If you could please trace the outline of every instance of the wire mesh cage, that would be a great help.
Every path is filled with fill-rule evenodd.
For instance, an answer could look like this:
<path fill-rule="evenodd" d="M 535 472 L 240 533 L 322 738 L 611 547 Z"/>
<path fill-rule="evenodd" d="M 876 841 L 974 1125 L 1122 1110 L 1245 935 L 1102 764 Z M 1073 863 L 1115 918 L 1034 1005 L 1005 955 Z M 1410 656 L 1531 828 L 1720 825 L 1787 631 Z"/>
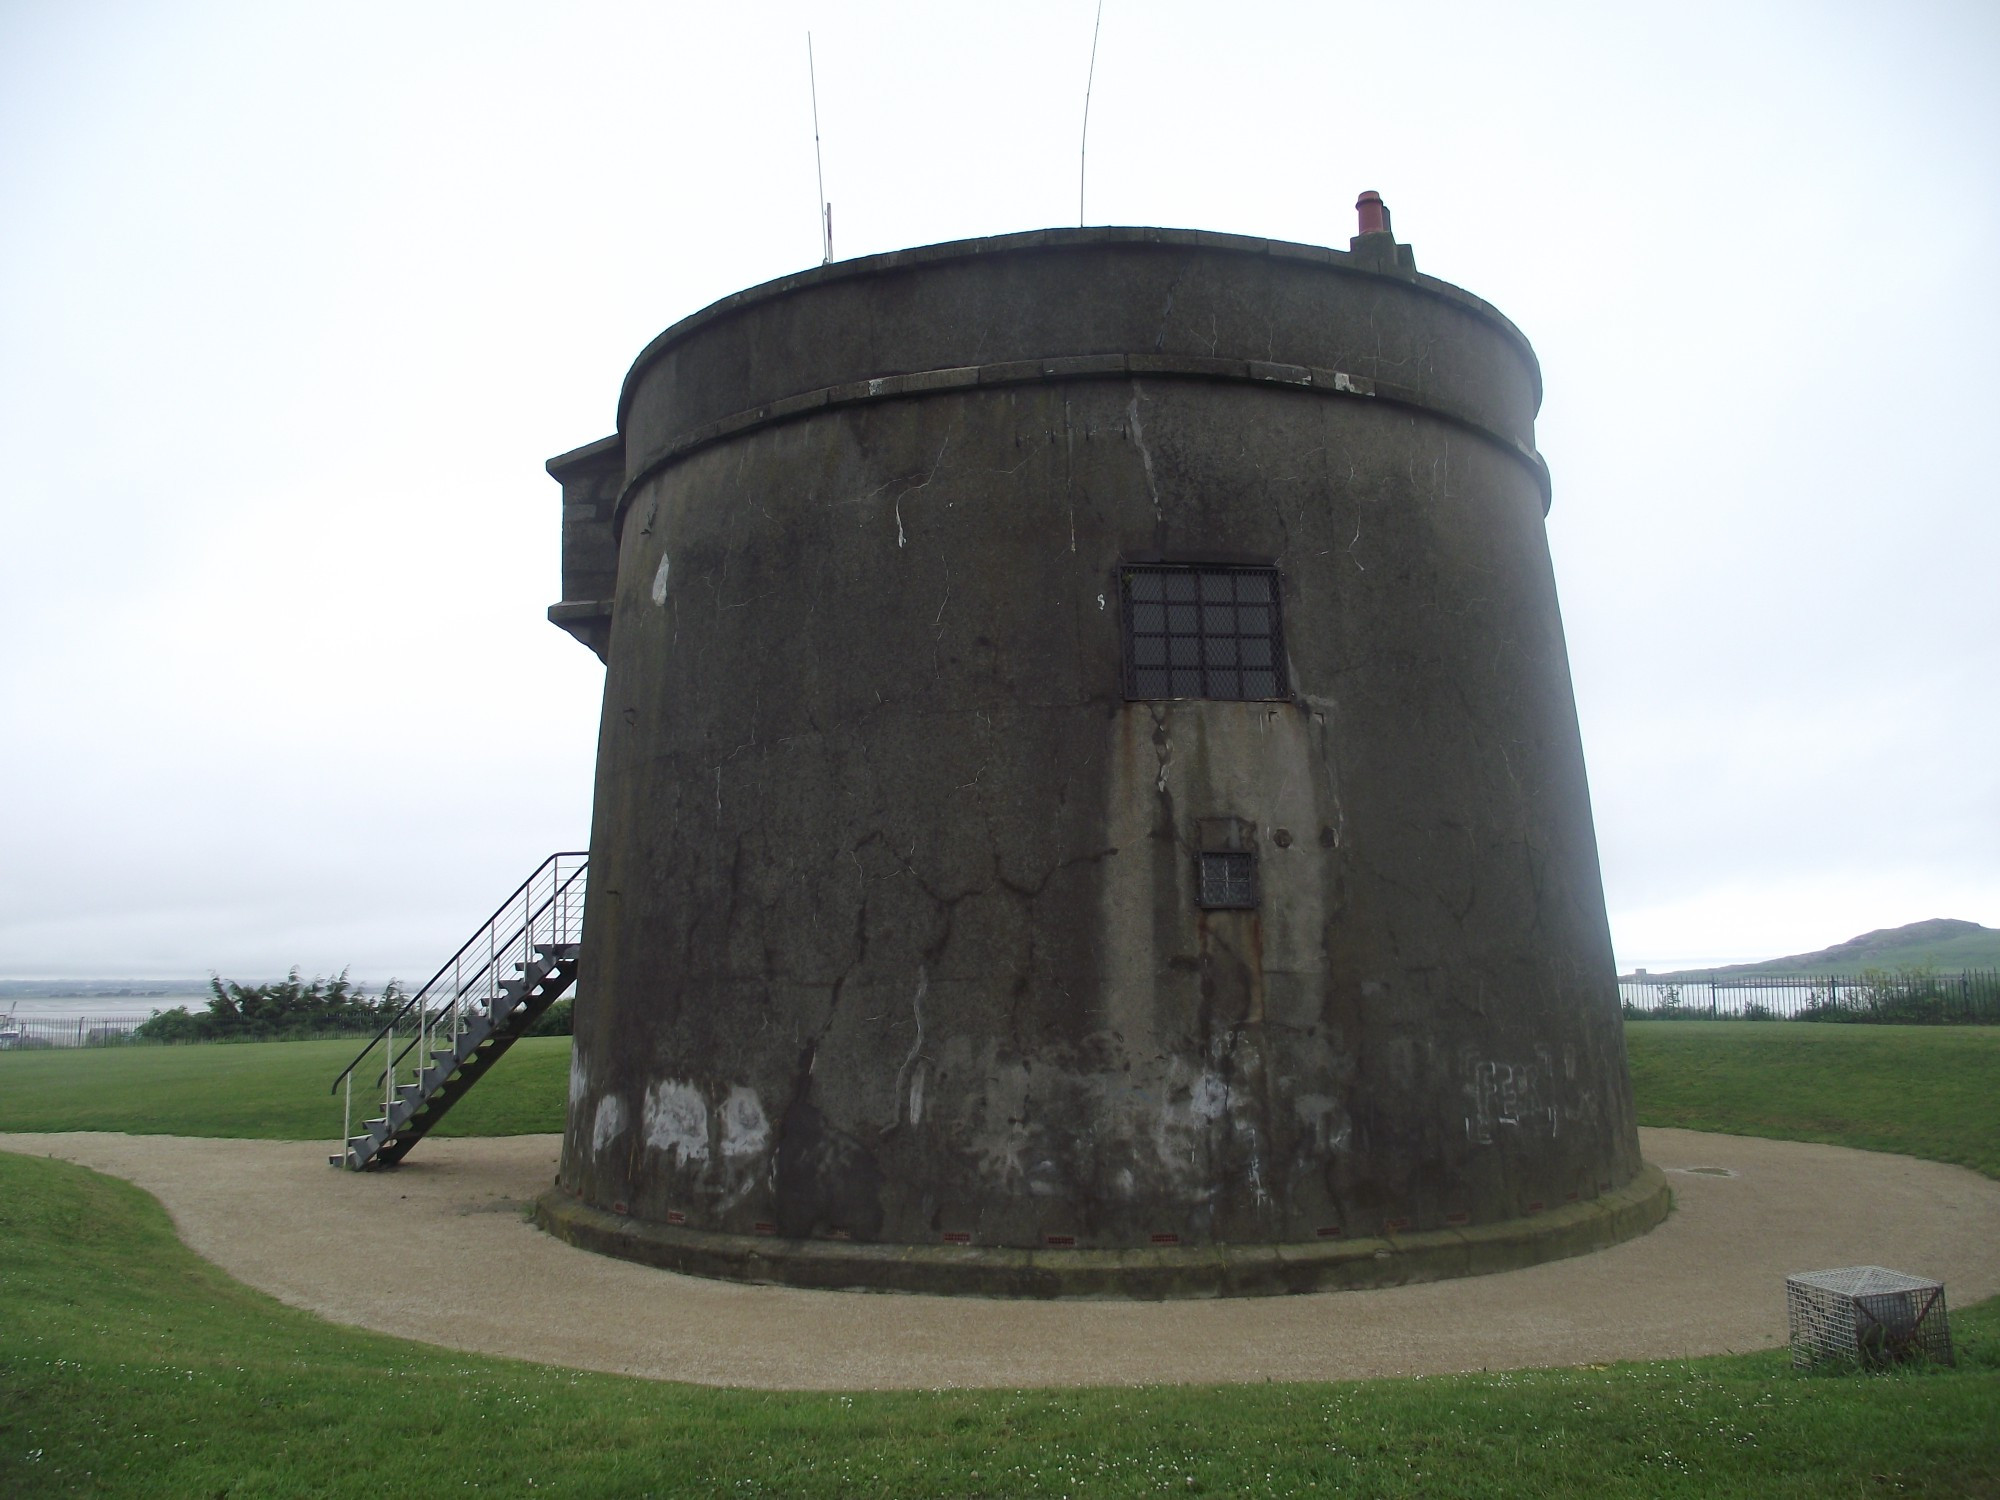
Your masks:
<path fill-rule="evenodd" d="M 1786 1285 L 1791 1349 L 1795 1368 L 1806 1369 L 1827 1365 L 1876 1368 L 1917 1361 L 1953 1364 L 1943 1283 L 1872 1266 L 1861 1266 L 1787 1276 Z"/>

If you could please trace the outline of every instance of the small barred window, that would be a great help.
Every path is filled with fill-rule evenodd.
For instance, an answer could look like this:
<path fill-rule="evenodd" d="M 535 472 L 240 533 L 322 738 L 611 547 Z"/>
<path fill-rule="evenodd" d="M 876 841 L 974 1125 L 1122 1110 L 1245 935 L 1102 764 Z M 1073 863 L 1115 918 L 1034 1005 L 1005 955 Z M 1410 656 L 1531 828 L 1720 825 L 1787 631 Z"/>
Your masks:
<path fill-rule="evenodd" d="M 1125 696 L 1138 699 L 1179 697 L 1254 700 L 1282 698 L 1286 685 L 1276 571 L 1272 568 L 1186 565 L 1133 565 L 1121 569 L 1125 634 Z"/>
<path fill-rule="evenodd" d="M 1258 904 L 1257 877 L 1255 854 L 1246 852 L 1203 852 L 1198 855 L 1198 882 L 1197 905 L 1205 909 L 1254 909 Z"/>

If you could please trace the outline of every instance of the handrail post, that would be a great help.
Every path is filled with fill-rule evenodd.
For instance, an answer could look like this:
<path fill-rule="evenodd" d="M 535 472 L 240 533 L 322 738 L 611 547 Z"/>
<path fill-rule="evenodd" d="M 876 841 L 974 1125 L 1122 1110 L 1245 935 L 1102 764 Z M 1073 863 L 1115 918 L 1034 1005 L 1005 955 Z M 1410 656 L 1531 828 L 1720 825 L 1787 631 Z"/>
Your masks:
<path fill-rule="evenodd" d="M 393 1134 L 393 1122 L 392 1117 L 395 1083 L 395 1034 L 393 1020 L 388 1029 L 385 1056 L 385 1096 L 384 1119 L 385 1129 Z"/>
<path fill-rule="evenodd" d="M 343 1114 L 343 1129 L 340 1146 L 343 1168 L 346 1164 L 348 1155 L 351 1149 L 352 1130 L 351 1125 L 353 1072 L 351 1068 L 346 1075 L 345 1082 Z"/>

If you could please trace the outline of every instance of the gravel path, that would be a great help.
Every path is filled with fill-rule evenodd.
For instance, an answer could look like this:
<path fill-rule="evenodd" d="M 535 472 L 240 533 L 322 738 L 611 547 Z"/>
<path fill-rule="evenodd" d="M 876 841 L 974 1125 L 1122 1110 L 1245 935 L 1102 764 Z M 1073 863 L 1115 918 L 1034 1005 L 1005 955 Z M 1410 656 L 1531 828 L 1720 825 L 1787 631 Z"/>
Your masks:
<path fill-rule="evenodd" d="M 396 1173 L 346 1174 L 327 1167 L 323 1144 L 96 1134 L 0 1135 L 0 1149 L 70 1160 L 131 1181 L 163 1201 L 185 1242 L 241 1281 L 329 1319 L 471 1351 L 653 1378 L 759 1388 L 864 1389 L 1316 1380 L 1669 1358 L 1773 1346 L 1786 1340 L 1782 1277 L 1788 1272 L 1873 1263 L 1944 1279 L 1952 1305 L 2000 1294 L 2000 1183 L 1945 1165 L 1826 1146 L 1645 1129 L 1643 1153 L 1670 1174 L 1678 1209 L 1650 1235 L 1592 1255 L 1499 1275 L 1381 1290 L 1176 1303 L 1027 1303 L 746 1286 L 678 1276 L 570 1248 L 524 1221 L 525 1205 L 554 1178 L 560 1138 L 428 1139 Z"/>

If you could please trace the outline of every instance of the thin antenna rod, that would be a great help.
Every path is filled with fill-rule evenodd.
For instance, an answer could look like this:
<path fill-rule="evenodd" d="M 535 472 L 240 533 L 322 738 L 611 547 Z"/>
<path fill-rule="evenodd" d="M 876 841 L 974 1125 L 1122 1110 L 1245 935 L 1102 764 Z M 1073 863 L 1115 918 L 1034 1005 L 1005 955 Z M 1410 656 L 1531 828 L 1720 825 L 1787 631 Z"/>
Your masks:
<path fill-rule="evenodd" d="M 825 196 L 816 93 L 816 71 L 814 63 L 811 34 L 808 30 L 809 83 L 811 88 L 815 147 L 816 170 L 818 177 L 819 203 L 823 242 L 823 265 L 832 262 L 831 216 L 830 205 Z"/>
<path fill-rule="evenodd" d="M 1104 0 L 1098 0 L 1083 115 L 1082 136 L 1080 147 L 1079 186 L 1079 227 L 1083 227 L 1085 220 L 1085 174 L 1087 166 L 1087 143 L 1090 100 L 1094 79 L 1094 69 Z"/>

